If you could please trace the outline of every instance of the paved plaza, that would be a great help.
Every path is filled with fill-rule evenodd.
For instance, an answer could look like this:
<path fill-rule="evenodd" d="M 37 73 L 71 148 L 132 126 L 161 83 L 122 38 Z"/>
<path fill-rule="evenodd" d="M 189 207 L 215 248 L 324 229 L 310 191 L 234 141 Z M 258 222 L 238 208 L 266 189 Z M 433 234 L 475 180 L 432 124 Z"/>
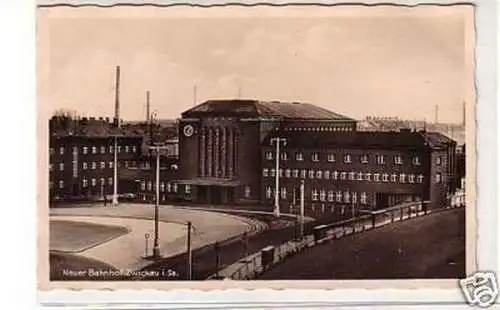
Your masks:
<path fill-rule="evenodd" d="M 72 207 L 54 208 L 50 210 L 51 226 L 50 246 L 52 251 L 75 254 L 81 257 L 99 261 L 118 269 L 138 270 L 148 265 L 150 261 L 144 259 L 146 247 L 145 235 L 149 234 L 148 250 L 151 255 L 154 232 L 154 208 L 150 205 L 121 204 L 117 206 Z M 215 242 L 225 240 L 243 233 L 256 234 L 266 229 L 266 225 L 256 220 L 226 214 L 166 206 L 160 206 L 159 213 L 159 230 L 160 248 L 164 257 L 172 257 L 186 252 L 187 236 L 187 221 L 191 222 L 193 226 L 192 237 L 192 248 L 196 249 Z M 97 233 L 88 233 L 95 228 Z M 78 238 L 81 242 L 74 242 Z"/>

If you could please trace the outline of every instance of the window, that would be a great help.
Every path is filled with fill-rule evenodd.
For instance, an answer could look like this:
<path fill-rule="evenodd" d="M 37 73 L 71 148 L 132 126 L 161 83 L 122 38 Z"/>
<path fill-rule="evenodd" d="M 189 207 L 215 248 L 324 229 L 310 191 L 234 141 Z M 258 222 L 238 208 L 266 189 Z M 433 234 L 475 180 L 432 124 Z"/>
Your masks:
<path fill-rule="evenodd" d="M 61 179 L 58 183 L 60 189 L 63 189 L 64 187 L 64 181 L 62 180 Z"/>
<path fill-rule="evenodd" d="M 367 203 L 367 196 L 366 192 L 362 192 L 360 195 L 360 203 L 365 204 Z"/>
<path fill-rule="evenodd" d="M 264 168 L 262 172 L 263 177 L 268 177 L 269 172 L 268 168 Z"/>
<path fill-rule="evenodd" d="M 100 149 L 101 154 L 105 154 L 106 150 L 104 146 L 101 146 Z"/>
<path fill-rule="evenodd" d="M 317 201 L 318 199 L 318 193 L 316 189 L 313 189 L 311 193 L 312 202 L 313 201 Z"/>
<path fill-rule="evenodd" d="M 146 185 L 145 181 L 141 181 L 141 190 L 144 191 L 146 190 Z"/>
<path fill-rule="evenodd" d="M 283 169 L 279 169 L 279 177 L 282 178 L 283 176 Z"/>
<path fill-rule="evenodd" d="M 97 179 L 93 178 L 91 180 L 91 184 L 94 188 L 95 187 L 97 183 L 96 184 L 96 180 Z"/>
<path fill-rule="evenodd" d="M 117 146 L 117 153 L 121 153 L 121 146 Z"/>
<path fill-rule="evenodd" d="M 60 171 L 64 171 L 64 163 L 60 163 L 59 165 L 59 169 Z"/>
<path fill-rule="evenodd" d="M 334 198 L 334 194 L 333 190 L 330 190 L 329 189 L 328 194 L 327 198 L 329 202 L 333 202 Z"/>
<path fill-rule="evenodd" d="M 339 175 L 339 172 L 335 170 L 335 171 L 332 172 L 332 178 L 333 180 L 337 180 Z"/>
<path fill-rule="evenodd" d="M 173 192 L 176 193 L 178 192 L 178 187 L 177 183 L 174 183 L 173 186 Z"/>
<path fill-rule="evenodd" d="M 338 202 L 342 202 L 342 193 L 341 191 L 337 191 L 336 194 L 336 201 Z"/>
<path fill-rule="evenodd" d="M 111 160 L 108 164 L 108 166 L 111 170 L 113 167 L 113 163 Z"/>
<path fill-rule="evenodd" d="M 73 152 L 71 152 L 75 155 L 78 155 L 78 147 L 73 147 Z"/>
<path fill-rule="evenodd" d="M 301 178 L 304 179 L 305 179 L 307 174 L 307 170 L 303 169 L 301 171 Z"/>
<path fill-rule="evenodd" d="M 184 190 L 185 188 L 185 194 L 190 194 L 191 192 L 191 186 L 188 184 L 186 184 Z M 126 148 L 126 152 L 128 152 L 127 150 Z"/>
<path fill-rule="evenodd" d="M 310 179 L 314 179 L 315 174 L 314 171 L 315 170 L 309 170 L 308 175 Z"/>
<path fill-rule="evenodd" d="M 286 188 L 282 187 L 280 193 L 281 199 L 286 200 L 287 194 L 287 192 Z"/>
<path fill-rule="evenodd" d="M 127 168 L 129 167 L 129 162 L 128 161 L 124 161 L 124 167 Z"/>
<path fill-rule="evenodd" d="M 267 186 L 266 191 L 266 198 L 270 199 L 272 196 L 272 191 L 271 187 Z"/>
<path fill-rule="evenodd" d="M 108 179 L 108 185 L 113 185 L 113 179 L 114 178 L 110 177 Z"/>
<path fill-rule="evenodd" d="M 294 169 L 293 172 L 293 178 L 298 178 L 299 176 L 299 170 L 298 169 Z"/>
<path fill-rule="evenodd" d="M 350 154 L 345 154 L 344 157 L 344 163 L 351 163 L 351 158 Z"/>
<path fill-rule="evenodd" d="M 330 177 L 330 171 L 329 170 L 325 170 L 324 173 L 324 179 L 329 179 Z"/>
<path fill-rule="evenodd" d="M 327 157 L 327 161 L 330 162 L 335 162 L 335 154 L 332 153 L 328 153 Z"/>
<path fill-rule="evenodd" d="M 84 154 L 88 154 L 88 147 L 86 146 L 85 145 L 82 149 L 82 153 Z"/>
<path fill-rule="evenodd" d="M 49 189 L 52 189 L 54 185 L 52 181 L 49 181 Z"/>
<path fill-rule="evenodd" d="M 273 153 L 271 152 L 265 152 L 265 158 L 268 160 L 272 160 L 273 158 Z"/>
<path fill-rule="evenodd" d="M 350 201 L 350 193 L 347 191 L 345 191 L 344 194 L 344 203 L 349 203 Z"/>
<path fill-rule="evenodd" d="M 106 166 L 104 161 L 101 161 L 100 164 L 100 169 L 105 169 L 105 165 Z"/>
<path fill-rule="evenodd" d="M 400 155 L 396 155 L 395 157 L 394 155 L 394 164 L 398 165 L 402 165 L 403 164 L 403 160 L 401 156 Z"/>
<path fill-rule="evenodd" d="M 325 190 L 321 190 L 320 193 L 320 201 L 325 201 L 326 199 L 326 192 Z"/>
<path fill-rule="evenodd" d="M 296 155 L 295 158 L 296 156 L 296 161 L 303 161 L 303 154 L 299 152 L 294 155 Z"/>
<path fill-rule="evenodd" d="M 319 160 L 319 154 L 317 153 L 313 153 L 311 157 L 311 160 L 314 162 L 318 162 Z"/>
<path fill-rule="evenodd" d="M 83 188 L 87 188 L 88 186 L 88 180 L 87 179 L 83 179 L 82 182 L 82 186 Z"/>
<path fill-rule="evenodd" d="M 148 181 L 147 186 L 147 190 L 150 191 L 152 190 L 152 182 L 150 181 Z"/>
<path fill-rule="evenodd" d="M 125 153 L 129 153 L 130 148 L 127 144 L 127 146 L 125 146 Z"/>
<path fill-rule="evenodd" d="M 285 161 L 288 160 L 288 153 L 286 152 L 282 152 L 280 155 L 281 160 Z"/>
<path fill-rule="evenodd" d="M 49 150 L 49 154 L 52 155 L 56 154 L 55 153 L 54 147 L 53 149 L 52 146 Z"/>
<path fill-rule="evenodd" d="M 322 177 L 322 171 L 320 170 L 319 169 L 316 173 L 316 179 L 321 179 Z"/>
<path fill-rule="evenodd" d="M 377 164 L 385 164 L 385 156 L 383 155 L 378 155 L 376 156 L 377 160 Z"/>
<path fill-rule="evenodd" d="M 65 151 L 64 147 L 60 147 L 59 152 L 60 150 L 59 154 L 60 152 L 60 155 L 64 155 L 64 151 Z"/>
<path fill-rule="evenodd" d="M 364 174 L 361 172 L 360 171 L 357 175 L 357 180 L 359 181 L 363 181 L 364 177 Z"/>
<path fill-rule="evenodd" d="M 244 190 L 244 194 L 245 198 L 251 198 L 251 190 L 250 186 L 245 186 Z"/>
<path fill-rule="evenodd" d="M 134 146 L 132 146 L 132 153 L 136 153 L 137 152 L 137 148 L 134 144 Z"/>
<path fill-rule="evenodd" d="M 355 180 L 355 172 L 350 172 L 349 175 L 349 180 Z"/>
<path fill-rule="evenodd" d="M 391 182 L 397 182 L 397 175 L 396 174 L 392 174 L 391 177 Z"/>
<path fill-rule="evenodd" d="M 270 171 L 270 175 L 271 177 L 275 177 L 276 176 L 276 172 L 275 169 L 271 169 Z"/>
<path fill-rule="evenodd" d="M 417 177 L 417 182 L 419 183 L 423 183 L 423 178 L 424 178 L 422 174 L 419 174 Z"/>
<path fill-rule="evenodd" d="M 53 169 L 53 164 L 49 164 L 49 171 L 52 171 Z"/>
<path fill-rule="evenodd" d="M 96 162 L 92 162 L 92 169 L 95 170 L 97 165 L 96 166 Z"/>
<path fill-rule="evenodd" d="M 340 174 L 340 178 L 341 180 L 345 180 L 347 176 L 347 173 L 345 172 L 341 172 Z"/>
<path fill-rule="evenodd" d="M 114 153 L 114 146 L 109 146 L 109 152 L 110 154 Z"/>
<path fill-rule="evenodd" d="M 421 158 L 418 156 L 414 156 L 412 159 L 412 161 L 413 165 L 417 166 L 421 165 Z"/>
<path fill-rule="evenodd" d="M 406 175 L 403 173 L 401 173 L 400 176 L 400 183 L 405 183 L 406 181 Z"/>
<path fill-rule="evenodd" d="M 87 162 L 82 162 L 82 169 L 85 170 L 88 168 Z"/>
<path fill-rule="evenodd" d="M 365 180 L 367 181 L 371 181 L 371 176 L 372 174 L 368 172 L 369 173 L 365 173 Z"/>
<path fill-rule="evenodd" d="M 351 193 L 352 204 L 353 203 L 357 203 L 357 194 L 358 193 L 355 192 Z"/>
<path fill-rule="evenodd" d="M 285 172 L 285 176 L 286 178 L 290 178 L 291 176 L 291 170 L 290 169 L 286 169 Z"/>
<path fill-rule="evenodd" d="M 104 186 L 105 182 L 105 179 L 104 178 L 100 178 L 99 182 L 100 180 L 100 185 L 103 186 Z"/>
<path fill-rule="evenodd" d="M 415 181 L 415 175 L 413 174 L 409 174 L 408 177 L 408 182 L 410 183 L 414 183 Z"/>
<path fill-rule="evenodd" d="M 442 164 L 442 160 L 441 156 L 437 156 L 439 157 L 436 157 L 436 165 L 441 165 Z"/>
<path fill-rule="evenodd" d="M 385 172 L 382 176 L 382 181 L 384 182 L 388 182 L 389 180 L 389 175 L 386 173 Z"/>
<path fill-rule="evenodd" d="M 92 148 L 92 154 L 96 154 L 97 152 L 97 148 L 98 147 L 94 146 Z"/>
<path fill-rule="evenodd" d="M 167 191 L 169 194 L 172 190 L 172 186 L 171 183 L 167 182 Z"/>
<path fill-rule="evenodd" d="M 165 183 L 162 181 L 160 185 L 160 191 L 163 192 L 165 191 Z"/>
<path fill-rule="evenodd" d="M 436 183 L 442 183 L 442 177 L 441 173 L 437 173 L 436 176 Z"/>
<path fill-rule="evenodd" d="M 378 173 L 374 173 L 373 176 L 374 181 L 376 182 L 380 182 L 380 174 Z"/>
<path fill-rule="evenodd" d="M 360 158 L 360 162 L 363 163 L 368 163 L 368 155 L 364 154 L 365 155 L 361 155 Z"/>

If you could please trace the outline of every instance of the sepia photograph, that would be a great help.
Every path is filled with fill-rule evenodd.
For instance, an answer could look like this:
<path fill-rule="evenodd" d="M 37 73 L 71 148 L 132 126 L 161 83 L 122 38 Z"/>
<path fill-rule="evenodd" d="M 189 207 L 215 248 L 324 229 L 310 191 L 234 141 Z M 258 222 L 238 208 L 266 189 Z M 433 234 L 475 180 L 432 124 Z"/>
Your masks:
<path fill-rule="evenodd" d="M 37 10 L 38 155 L 39 281 L 49 288 L 53 283 L 118 282 L 211 281 L 216 284 L 227 280 L 265 283 L 270 280 L 453 280 L 454 285 L 474 271 L 475 171 L 474 5 L 459 4 L 446 6 L 420 5 L 416 7 L 343 5 L 327 7 L 316 6 L 192 7 L 87 7 L 39 6 Z"/>

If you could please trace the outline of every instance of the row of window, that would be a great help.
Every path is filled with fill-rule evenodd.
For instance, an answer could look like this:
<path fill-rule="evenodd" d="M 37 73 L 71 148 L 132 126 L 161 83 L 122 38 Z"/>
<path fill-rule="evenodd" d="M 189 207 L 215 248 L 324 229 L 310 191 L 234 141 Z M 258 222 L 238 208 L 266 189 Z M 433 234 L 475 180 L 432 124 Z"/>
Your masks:
<path fill-rule="evenodd" d="M 100 161 L 98 167 L 98 162 L 91 162 L 90 165 L 86 162 L 82 162 L 82 170 L 92 169 L 92 170 L 101 169 L 105 169 L 106 167 L 106 162 L 102 161 Z M 59 163 L 58 167 L 60 171 L 64 171 L 65 166 L 64 163 Z M 107 165 L 109 169 L 113 169 L 113 161 L 109 161 Z M 129 167 L 129 163 L 128 161 L 124 161 L 124 167 L 127 168 Z M 49 171 L 53 171 L 53 164 L 49 164 Z M 150 166 L 148 162 L 147 164 L 143 165 L 144 168 L 149 168 Z M 136 162 L 132 162 L 132 167 L 136 166 Z M 120 162 L 118 162 L 118 167 L 120 167 Z"/>
<path fill-rule="evenodd" d="M 160 192 L 174 193 L 178 193 L 178 184 L 176 183 L 165 182 L 163 180 L 160 184 Z M 155 189 L 156 183 L 149 181 L 147 182 L 142 180 L 140 186 L 142 191 L 154 191 Z M 187 183 L 184 187 L 184 193 L 186 194 L 190 194 L 191 192 L 191 186 Z"/>
<path fill-rule="evenodd" d="M 90 150 L 92 154 L 105 154 L 107 149 L 110 154 L 114 153 L 114 145 L 107 146 L 109 147 L 101 146 L 100 147 L 94 146 L 90 147 Z M 138 148 L 134 145 L 130 146 L 126 145 L 124 148 L 125 153 L 136 153 Z M 89 154 L 89 147 L 85 146 L 81 146 L 81 153 L 84 154 Z M 65 152 L 65 147 L 59 147 L 59 154 L 64 156 Z M 78 147 L 73 147 L 73 154 L 78 154 Z M 55 154 L 55 150 L 54 148 L 50 148 L 50 155 L 54 155 Z M 122 146 L 117 146 L 118 153 L 121 153 Z"/>
<path fill-rule="evenodd" d="M 375 155 L 375 162 L 378 164 L 386 164 L 388 155 Z M 337 160 L 335 153 L 327 153 L 326 156 L 326 161 L 334 164 Z M 404 163 L 403 156 L 399 155 L 395 155 L 393 158 L 393 163 L 397 165 L 401 165 Z M 365 164 L 369 164 L 369 155 L 365 154 L 359 156 L 359 162 Z M 311 154 L 311 162 L 320 162 L 320 153 L 315 152 Z M 417 166 L 421 165 L 421 158 L 418 156 L 413 156 L 411 159 L 412 164 Z M 352 163 L 353 156 L 350 154 L 344 154 L 343 159 L 343 163 Z M 295 161 L 304 161 L 304 154 L 301 152 L 295 152 Z M 275 155 L 274 152 L 269 151 L 264 153 L 267 160 L 273 160 Z M 280 159 L 284 161 L 288 160 L 289 156 L 287 152 L 280 152 Z M 441 165 L 441 157 L 436 157 L 436 164 Z"/>
<path fill-rule="evenodd" d="M 353 127 L 351 126 L 339 126 L 337 127 L 298 127 L 286 128 L 283 130 L 288 131 L 314 131 L 318 132 L 329 131 L 353 131 Z"/>
<path fill-rule="evenodd" d="M 82 182 L 82 186 L 83 188 L 87 188 L 89 186 L 89 180 L 87 179 L 83 179 Z M 96 178 L 92 178 L 90 181 L 91 181 L 91 186 L 93 187 L 97 186 L 97 180 Z M 65 181 L 62 180 L 58 181 L 58 187 L 61 189 L 65 188 L 64 187 L 64 182 Z M 100 178 L 99 180 L 99 184 L 102 186 L 105 185 L 105 178 Z M 113 179 L 114 178 L 110 177 L 108 179 L 108 185 L 113 185 Z M 51 180 L 49 183 L 49 187 L 52 188 L 53 188 L 53 183 Z"/>
<path fill-rule="evenodd" d="M 367 204 L 367 197 L 368 197 L 366 192 L 360 192 L 362 193 L 338 190 L 334 191 L 335 190 L 316 189 L 314 188 L 310 190 L 310 197 L 312 201 L 332 202 L 345 203 L 356 203 Z M 278 195 L 282 200 L 286 200 L 290 193 L 293 197 L 293 191 L 291 194 L 286 187 L 282 187 L 279 191 Z M 271 187 L 269 185 L 266 189 L 266 198 L 269 199 L 273 198 L 275 194 L 275 190 Z M 296 196 L 295 199 L 299 199 Z"/>
<path fill-rule="evenodd" d="M 311 179 L 315 179 L 360 181 L 388 182 L 413 183 L 423 183 L 424 177 L 422 174 L 414 175 L 416 174 L 394 173 L 391 174 L 387 173 L 356 172 L 354 172 L 321 170 L 291 169 L 279 169 L 279 177 L 292 178 Z M 263 168 L 263 177 L 276 177 L 275 169 L 271 169 Z M 438 172 L 436 179 L 437 184 L 441 182 L 441 174 Z"/>

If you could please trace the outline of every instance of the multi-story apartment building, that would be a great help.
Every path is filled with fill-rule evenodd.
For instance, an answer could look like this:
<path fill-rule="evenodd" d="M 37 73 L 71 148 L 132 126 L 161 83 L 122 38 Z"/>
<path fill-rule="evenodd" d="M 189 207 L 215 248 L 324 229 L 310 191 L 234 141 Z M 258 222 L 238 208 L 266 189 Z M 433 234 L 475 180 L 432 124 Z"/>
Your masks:
<path fill-rule="evenodd" d="M 132 133 L 110 126 L 109 120 L 92 118 L 88 119 L 84 118 L 80 120 L 62 120 L 52 119 L 50 123 L 49 150 L 49 196 L 51 200 L 90 197 L 109 195 L 113 193 L 114 175 L 114 149 L 115 136 L 117 141 L 118 161 L 118 168 L 135 164 L 136 158 L 140 153 L 143 139 L 142 135 Z"/>
<path fill-rule="evenodd" d="M 377 209 L 390 206 L 406 201 L 428 201 L 430 207 L 445 206 L 447 195 L 454 191 L 455 160 L 454 151 L 456 146 L 455 142 L 438 133 L 408 131 L 396 132 L 326 132 L 321 130 L 313 132 L 275 132 L 265 138 L 262 145 L 261 196 L 262 203 L 273 205 L 275 201 L 275 190 L 276 172 L 279 177 L 278 197 L 282 207 L 298 204 L 300 180 L 305 180 L 305 200 L 307 205 L 335 208 L 355 207 L 359 209 Z M 279 169 L 276 171 L 276 148 L 272 141 L 278 137 L 284 142 L 279 155 Z"/>

